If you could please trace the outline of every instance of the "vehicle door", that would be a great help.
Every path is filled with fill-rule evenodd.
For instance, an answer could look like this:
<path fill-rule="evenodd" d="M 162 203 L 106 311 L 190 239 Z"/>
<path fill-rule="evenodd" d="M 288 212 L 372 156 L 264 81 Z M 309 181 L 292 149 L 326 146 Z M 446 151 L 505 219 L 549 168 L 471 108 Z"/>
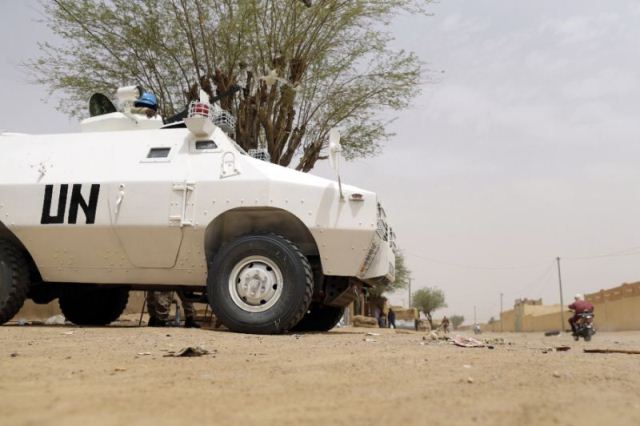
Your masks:
<path fill-rule="evenodd" d="M 128 259 L 133 266 L 140 268 L 171 268 L 175 266 L 183 235 L 183 227 L 189 224 L 193 211 L 190 201 L 193 186 L 186 182 L 187 170 L 187 152 L 181 152 L 183 141 L 164 137 L 160 138 L 149 139 L 148 143 L 139 143 L 129 148 L 121 147 L 124 158 L 118 162 L 118 179 L 111 184 L 110 201 L 113 228 Z"/>

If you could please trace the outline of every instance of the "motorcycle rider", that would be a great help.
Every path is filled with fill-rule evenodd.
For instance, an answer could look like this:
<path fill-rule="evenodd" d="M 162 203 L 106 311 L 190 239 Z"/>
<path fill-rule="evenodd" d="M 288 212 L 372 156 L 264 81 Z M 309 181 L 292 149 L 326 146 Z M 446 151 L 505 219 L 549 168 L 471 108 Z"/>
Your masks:
<path fill-rule="evenodd" d="M 585 300 L 583 294 L 576 294 L 574 298 L 574 303 L 570 304 L 568 308 L 574 311 L 574 315 L 568 320 L 570 324 L 573 333 L 576 334 L 576 323 L 579 318 L 579 314 L 586 312 L 594 312 L 594 306 L 589 302 Z"/>

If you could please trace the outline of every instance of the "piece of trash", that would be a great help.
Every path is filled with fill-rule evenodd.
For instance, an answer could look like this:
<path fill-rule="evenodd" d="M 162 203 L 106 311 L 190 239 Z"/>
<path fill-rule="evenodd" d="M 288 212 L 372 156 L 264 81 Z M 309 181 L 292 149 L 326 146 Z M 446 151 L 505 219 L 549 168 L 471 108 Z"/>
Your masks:
<path fill-rule="evenodd" d="M 472 337 L 455 336 L 453 339 L 453 343 L 457 346 L 469 348 L 482 347 L 486 346 L 485 345 L 484 343 Z"/>
<path fill-rule="evenodd" d="M 28 320 L 24 319 L 19 319 L 17 323 L 20 326 L 25 326 L 30 324 L 30 322 Z"/>
<path fill-rule="evenodd" d="M 471 384 L 474 383 L 474 379 L 472 377 L 468 377 L 467 379 L 467 383 Z"/>
<path fill-rule="evenodd" d="M 380 333 L 369 332 L 365 334 L 368 336 L 380 336 Z"/>
<path fill-rule="evenodd" d="M 53 316 L 49 318 L 45 321 L 45 325 L 64 325 L 66 320 L 64 316 L 59 314 Z"/>
<path fill-rule="evenodd" d="M 555 346 L 555 351 L 562 352 L 570 350 L 572 348 L 569 346 L 557 346 L 556 348 Z"/>
<path fill-rule="evenodd" d="M 141 352 L 136 355 L 143 356 L 151 355 L 151 352 Z"/>
<path fill-rule="evenodd" d="M 74 331 L 69 331 L 61 333 L 63 335 L 73 335 L 74 333 Z"/>
<path fill-rule="evenodd" d="M 555 371 L 554 373 L 553 371 L 553 377 L 558 378 L 562 377 L 561 376 L 559 372 Z"/>
<path fill-rule="evenodd" d="M 209 351 L 199 346 L 193 347 L 186 347 L 181 349 L 176 352 L 171 351 L 167 354 L 163 357 L 196 357 L 203 356 L 209 354 Z"/>
<path fill-rule="evenodd" d="M 544 333 L 544 335 L 548 337 L 551 336 L 556 336 L 560 335 L 560 331 L 558 330 L 552 330 Z"/>
<path fill-rule="evenodd" d="M 373 343 L 377 342 L 376 341 L 375 339 L 368 338 L 364 338 L 366 339 L 363 339 L 363 341 Z"/>
<path fill-rule="evenodd" d="M 611 353 L 628 354 L 633 354 L 640 355 L 640 350 L 632 350 L 612 349 L 583 349 L 584 353 L 602 353 L 607 354 Z"/>

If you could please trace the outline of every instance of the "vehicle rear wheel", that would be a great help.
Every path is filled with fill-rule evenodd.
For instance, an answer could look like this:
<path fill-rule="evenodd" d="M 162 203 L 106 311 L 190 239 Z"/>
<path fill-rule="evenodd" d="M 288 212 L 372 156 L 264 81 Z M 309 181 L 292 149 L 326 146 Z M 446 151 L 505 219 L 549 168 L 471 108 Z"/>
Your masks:
<path fill-rule="evenodd" d="M 244 236 L 224 245 L 209 265 L 208 296 L 212 310 L 221 323 L 231 330 L 244 333 L 267 334 L 281 333 L 289 330 L 298 323 L 307 311 L 313 291 L 313 278 L 311 266 L 302 252 L 291 242 L 278 234 Z"/>
<path fill-rule="evenodd" d="M 119 318 L 127 305 L 129 294 L 128 288 L 103 288 L 98 286 L 78 285 L 69 285 L 60 293 L 59 304 L 62 312 L 67 320 L 77 325 L 89 325 L 96 326 L 107 325 Z"/>
<path fill-rule="evenodd" d="M 298 331 L 302 332 L 307 331 L 316 331 L 321 332 L 330 330 L 336 326 L 344 314 L 344 307 L 337 307 L 324 305 L 320 303 L 312 303 L 308 311 L 299 323 L 292 328 L 292 331 Z"/>
<path fill-rule="evenodd" d="M 27 260 L 23 253 L 15 244 L 8 240 L 0 239 L 0 324 L 4 324 L 16 315 L 23 305 L 29 291 L 30 281 L 30 275 Z"/>

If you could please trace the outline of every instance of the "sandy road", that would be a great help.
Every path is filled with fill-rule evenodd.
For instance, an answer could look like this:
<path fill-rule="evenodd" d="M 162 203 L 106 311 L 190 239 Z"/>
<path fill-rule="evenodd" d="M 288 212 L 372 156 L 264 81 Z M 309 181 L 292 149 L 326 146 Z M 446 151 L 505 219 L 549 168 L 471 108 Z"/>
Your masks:
<path fill-rule="evenodd" d="M 516 425 L 640 425 L 640 356 L 583 354 L 582 347 L 640 348 L 640 332 L 598 334 L 590 344 L 574 343 L 569 336 L 547 337 L 536 334 L 504 334 L 507 344 L 490 349 L 463 349 L 448 344 L 423 341 L 420 333 L 379 330 L 374 342 L 365 342 L 365 329 L 343 329 L 324 334 L 260 336 L 201 330 L 139 328 L 125 325 L 102 328 L 81 328 L 70 326 L 0 326 L 0 425 L 112 425 L 255 424 Z M 162 355 L 189 345 L 201 345 L 214 354 L 196 358 L 169 358 Z M 566 352 L 545 352 L 544 348 L 566 344 L 573 348 Z M 499 335 L 482 335 L 492 339 Z"/>

